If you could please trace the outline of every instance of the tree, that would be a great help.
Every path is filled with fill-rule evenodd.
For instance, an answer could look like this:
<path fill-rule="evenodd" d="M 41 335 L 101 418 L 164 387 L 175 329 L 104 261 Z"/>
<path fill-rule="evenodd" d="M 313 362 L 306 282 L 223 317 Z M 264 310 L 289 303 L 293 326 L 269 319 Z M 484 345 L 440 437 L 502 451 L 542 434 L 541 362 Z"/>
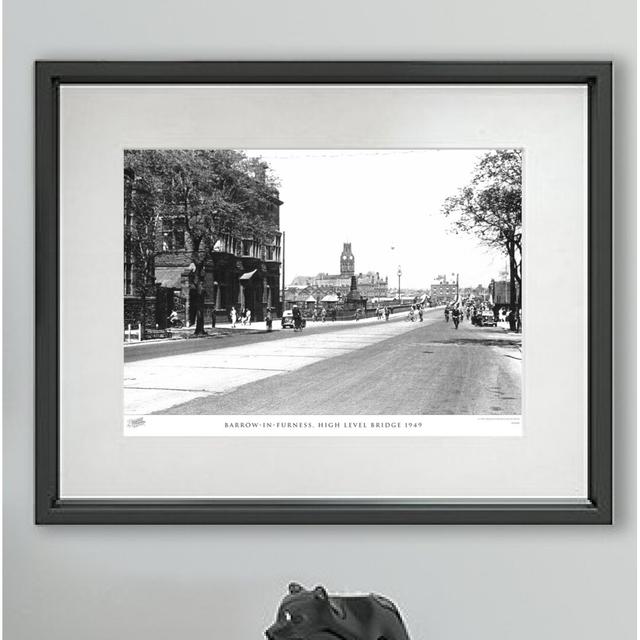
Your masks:
<path fill-rule="evenodd" d="M 443 215 L 452 218 L 455 232 L 470 233 L 476 235 L 482 243 L 497 248 L 509 257 L 511 328 L 515 330 L 521 302 L 522 268 L 522 155 L 519 149 L 489 151 L 477 163 L 470 183 L 460 189 L 457 195 L 447 198 L 442 207 Z"/>
<path fill-rule="evenodd" d="M 189 280 L 190 292 L 190 308 L 195 312 L 195 335 L 204 334 L 204 278 L 206 262 L 212 258 L 214 248 L 225 236 L 234 240 L 248 239 L 263 243 L 275 230 L 274 222 L 269 214 L 278 196 L 277 183 L 267 164 L 257 158 L 249 158 L 243 152 L 231 150 L 166 151 L 167 172 L 166 181 L 166 201 L 184 221 L 185 229 L 189 237 L 192 250 Z"/>
<path fill-rule="evenodd" d="M 125 182 L 128 170 L 133 173 L 142 185 L 149 183 L 150 194 L 146 203 L 145 216 L 153 209 L 160 218 L 155 218 L 156 226 L 162 219 L 171 218 L 179 222 L 188 236 L 191 250 L 191 263 L 189 267 L 189 301 L 190 315 L 195 322 L 195 335 L 204 334 L 205 269 L 207 261 L 211 260 L 217 243 L 226 237 L 233 242 L 248 238 L 261 244 L 275 232 L 276 228 L 271 211 L 278 198 L 278 185 L 267 164 L 258 158 L 248 158 L 244 152 L 232 150 L 143 150 L 125 153 Z M 149 223 L 145 243 L 146 250 L 157 249 L 157 233 Z"/>
<path fill-rule="evenodd" d="M 140 319 L 142 331 L 145 331 L 147 320 L 147 300 L 149 292 L 154 290 L 154 263 L 157 252 L 157 237 L 161 220 L 161 189 L 162 183 L 157 171 L 162 160 L 153 152 L 126 151 L 125 156 L 124 183 L 124 210 L 125 214 L 124 227 L 124 248 L 127 261 L 135 265 L 133 286 L 141 299 Z"/>

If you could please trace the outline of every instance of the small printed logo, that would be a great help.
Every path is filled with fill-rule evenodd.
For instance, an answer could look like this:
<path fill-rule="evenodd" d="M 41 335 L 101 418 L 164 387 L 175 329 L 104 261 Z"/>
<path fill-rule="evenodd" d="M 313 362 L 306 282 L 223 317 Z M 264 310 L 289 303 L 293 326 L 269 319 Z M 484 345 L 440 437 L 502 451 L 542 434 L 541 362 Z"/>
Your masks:
<path fill-rule="evenodd" d="M 136 418 L 132 418 L 128 419 L 127 423 L 127 427 L 130 428 L 136 428 L 144 426 L 145 422 L 145 421 L 144 417 L 138 417 Z"/>

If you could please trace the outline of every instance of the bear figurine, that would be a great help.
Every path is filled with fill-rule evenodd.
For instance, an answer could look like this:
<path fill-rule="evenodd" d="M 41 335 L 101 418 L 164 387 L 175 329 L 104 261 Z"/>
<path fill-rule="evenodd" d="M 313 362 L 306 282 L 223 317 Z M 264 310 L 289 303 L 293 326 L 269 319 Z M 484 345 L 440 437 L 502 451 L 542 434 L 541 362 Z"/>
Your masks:
<path fill-rule="evenodd" d="M 375 594 L 361 595 L 328 595 L 325 589 L 319 586 L 312 590 L 307 590 L 297 583 L 291 583 L 289 587 L 289 592 L 282 601 L 278 610 L 276 621 L 265 633 L 267 640 L 410 640 L 399 612 L 394 603 L 384 597 Z"/>

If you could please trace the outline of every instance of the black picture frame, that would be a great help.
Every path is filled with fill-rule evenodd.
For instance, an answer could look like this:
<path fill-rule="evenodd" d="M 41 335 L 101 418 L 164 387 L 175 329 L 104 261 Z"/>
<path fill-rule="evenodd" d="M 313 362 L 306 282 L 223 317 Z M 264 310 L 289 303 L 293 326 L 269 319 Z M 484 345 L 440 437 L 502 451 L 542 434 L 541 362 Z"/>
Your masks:
<path fill-rule="evenodd" d="M 36 269 L 35 520 L 39 524 L 610 524 L 612 520 L 612 315 L 601 308 L 611 309 L 612 295 L 612 63 L 606 62 L 105 62 L 39 61 L 35 64 L 36 92 L 35 127 Z M 59 88 L 61 84 L 90 84 L 250 84 L 445 84 L 582 84 L 588 86 L 588 502 L 584 504 L 564 503 L 505 503 L 370 499 L 364 500 L 75 500 L 59 499 L 60 373 L 59 307 L 60 303 L 59 257 Z"/>

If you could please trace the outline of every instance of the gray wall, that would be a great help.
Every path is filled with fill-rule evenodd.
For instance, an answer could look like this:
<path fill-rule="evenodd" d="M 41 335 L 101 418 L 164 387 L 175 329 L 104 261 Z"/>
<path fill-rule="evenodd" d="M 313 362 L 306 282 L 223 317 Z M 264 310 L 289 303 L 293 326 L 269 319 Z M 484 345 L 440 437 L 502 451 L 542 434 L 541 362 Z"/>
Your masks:
<path fill-rule="evenodd" d="M 542 0 L 523 2 L 508 0 L 454 0 L 442 2 L 363 0 L 285 1 L 112 0 L 98 3 L 85 0 L 5 0 L 5 165 L 5 436 L 5 639 L 59 639 L 170 638 L 248 640 L 260 637 L 288 580 L 294 578 L 308 584 L 323 583 L 335 589 L 379 590 L 400 602 L 414 639 L 630 639 L 635 637 L 635 368 L 635 334 L 631 321 L 635 287 L 635 4 L 633 0 Z M 612 527 L 154 527 L 35 527 L 33 523 L 33 60 L 38 59 L 533 59 L 611 59 L 615 60 L 616 174 L 616 292 L 623 312 L 616 318 L 616 525 Z"/>

